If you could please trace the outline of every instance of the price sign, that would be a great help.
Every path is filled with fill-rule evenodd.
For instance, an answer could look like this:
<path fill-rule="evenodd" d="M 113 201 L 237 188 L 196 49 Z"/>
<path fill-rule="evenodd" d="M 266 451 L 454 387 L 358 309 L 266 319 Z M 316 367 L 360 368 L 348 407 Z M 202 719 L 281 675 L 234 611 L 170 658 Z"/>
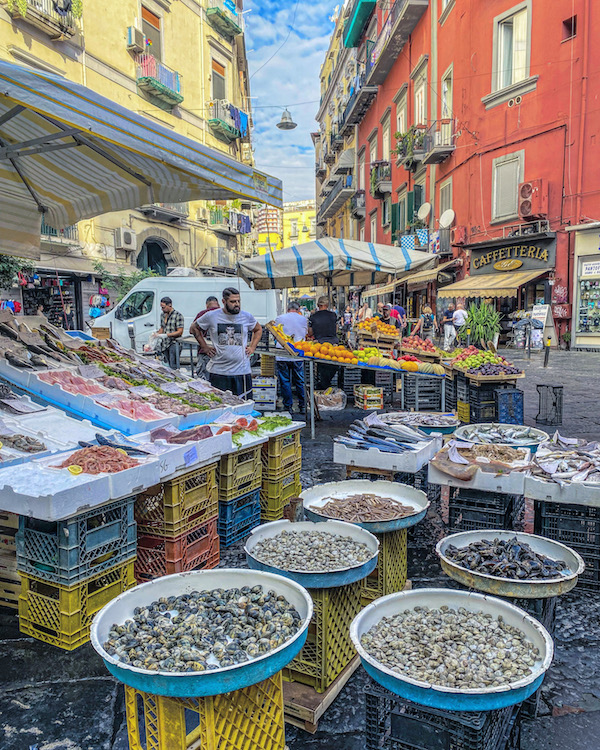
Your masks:
<path fill-rule="evenodd" d="M 198 457 L 197 450 L 196 446 L 192 446 L 189 450 L 184 453 L 184 461 L 186 466 L 190 466 L 198 461 Z"/>

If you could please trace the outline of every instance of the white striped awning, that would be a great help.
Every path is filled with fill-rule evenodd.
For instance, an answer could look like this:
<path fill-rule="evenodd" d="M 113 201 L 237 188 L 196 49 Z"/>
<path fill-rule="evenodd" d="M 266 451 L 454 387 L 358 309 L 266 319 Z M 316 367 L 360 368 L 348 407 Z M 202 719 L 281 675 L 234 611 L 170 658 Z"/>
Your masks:
<path fill-rule="evenodd" d="M 57 229 L 112 211 L 128 209 L 155 202 L 168 203 L 205 199 L 232 199 L 241 197 L 282 207 L 282 189 L 280 181 L 232 159 L 227 155 L 174 132 L 103 97 L 89 89 L 56 76 L 0 61 L 0 253 L 39 258 L 41 220 Z"/>

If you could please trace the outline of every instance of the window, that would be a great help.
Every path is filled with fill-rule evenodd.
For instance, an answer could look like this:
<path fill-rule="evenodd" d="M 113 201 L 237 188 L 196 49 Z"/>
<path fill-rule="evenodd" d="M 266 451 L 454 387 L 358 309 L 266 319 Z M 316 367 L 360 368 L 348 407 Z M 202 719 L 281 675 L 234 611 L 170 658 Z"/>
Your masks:
<path fill-rule="evenodd" d="M 158 60 L 162 60 L 161 27 L 161 19 L 142 5 L 142 31 L 146 39 L 146 51 L 154 56 Z"/>
<path fill-rule="evenodd" d="M 290 222 L 291 229 L 290 231 L 290 235 L 293 239 L 294 238 L 298 237 L 298 220 L 293 218 Z"/>
<path fill-rule="evenodd" d="M 452 118 L 453 104 L 452 100 L 453 98 L 453 71 L 451 67 L 443 76 L 441 84 L 441 113 L 442 119 L 448 119 Z"/>
<path fill-rule="evenodd" d="M 375 211 L 370 217 L 370 242 L 375 242 L 377 235 L 377 212 Z"/>
<path fill-rule="evenodd" d="M 524 167 L 524 150 L 493 159 L 492 188 L 492 221 L 501 221 L 518 218 L 518 184 L 523 181 Z"/>
<path fill-rule="evenodd" d="M 365 151 L 363 150 L 359 156 L 358 177 L 358 190 L 365 190 L 365 183 L 366 185 L 365 176 Z"/>
<path fill-rule="evenodd" d="M 447 210 L 452 208 L 452 178 L 450 178 L 440 184 L 439 201 L 439 218 Z"/>
<path fill-rule="evenodd" d="M 390 224 L 391 218 L 391 198 L 387 197 L 382 204 L 382 226 L 385 227 Z"/>
<path fill-rule="evenodd" d="M 407 114 L 407 99 L 406 92 L 404 92 L 399 99 L 396 105 L 396 124 L 397 132 L 404 134 L 408 131 Z"/>
<path fill-rule="evenodd" d="M 501 89 L 528 78 L 528 9 L 524 8 L 499 21 L 497 26 L 496 65 L 497 73 L 496 88 Z"/>
<path fill-rule="evenodd" d="M 382 127 L 382 160 L 386 161 L 390 161 L 391 139 L 391 128 L 390 121 L 389 117 L 387 117 Z"/>
<path fill-rule="evenodd" d="M 565 41 L 570 39 L 576 36 L 577 30 L 577 16 L 575 15 L 563 21 L 562 26 L 562 40 Z"/>
<path fill-rule="evenodd" d="M 154 293 L 149 291 L 134 291 L 117 309 L 118 315 L 114 315 L 120 320 L 127 320 L 139 317 L 152 312 L 154 299 Z"/>
<path fill-rule="evenodd" d="M 377 135 L 375 134 L 372 138 L 369 145 L 370 163 L 369 168 L 377 161 Z"/>
<path fill-rule="evenodd" d="M 224 100 L 227 98 L 226 93 L 226 89 L 225 66 L 213 59 L 212 62 L 212 100 Z"/>
<path fill-rule="evenodd" d="M 397 213 L 397 232 L 400 234 L 404 234 L 406 231 L 406 227 L 407 221 L 406 214 L 407 192 L 405 188 L 398 196 Z"/>
<path fill-rule="evenodd" d="M 365 241 L 365 224 L 363 221 L 359 226 L 359 241 Z"/>
<path fill-rule="evenodd" d="M 426 74 L 422 73 L 416 78 L 414 85 L 414 124 L 419 125 L 427 125 L 427 81 Z"/>

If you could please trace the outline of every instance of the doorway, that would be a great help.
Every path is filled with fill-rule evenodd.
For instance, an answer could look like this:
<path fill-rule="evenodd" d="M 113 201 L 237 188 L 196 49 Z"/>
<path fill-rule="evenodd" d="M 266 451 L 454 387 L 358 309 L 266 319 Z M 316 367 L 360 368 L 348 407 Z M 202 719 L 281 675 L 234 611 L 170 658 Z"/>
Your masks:
<path fill-rule="evenodd" d="M 137 258 L 137 267 L 140 269 L 153 271 L 162 276 L 167 276 L 167 261 L 164 253 L 169 253 L 169 248 L 163 240 L 156 238 L 149 238 L 143 242 L 142 248 Z"/>

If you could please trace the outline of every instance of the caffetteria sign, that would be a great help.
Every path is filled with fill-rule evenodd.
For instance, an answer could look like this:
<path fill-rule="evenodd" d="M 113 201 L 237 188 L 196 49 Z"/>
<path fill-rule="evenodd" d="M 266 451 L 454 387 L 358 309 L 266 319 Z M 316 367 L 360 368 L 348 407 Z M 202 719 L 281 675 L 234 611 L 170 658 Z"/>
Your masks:
<path fill-rule="evenodd" d="M 556 254 L 556 239 L 549 239 L 527 242 L 526 238 L 520 237 L 512 241 L 507 239 L 501 244 L 483 246 L 471 246 L 471 255 L 470 270 L 471 274 L 484 273 L 488 274 L 497 272 L 504 273 L 519 270 L 550 269 L 554 267 Z"/>

